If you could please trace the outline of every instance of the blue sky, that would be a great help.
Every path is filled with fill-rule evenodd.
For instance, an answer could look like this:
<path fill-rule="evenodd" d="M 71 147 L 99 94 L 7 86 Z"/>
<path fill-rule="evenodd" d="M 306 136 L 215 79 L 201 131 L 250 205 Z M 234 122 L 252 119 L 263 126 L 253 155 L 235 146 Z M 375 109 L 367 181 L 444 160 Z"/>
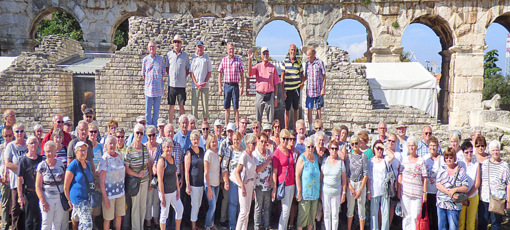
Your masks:
<path fill-rule="evenodd" d="M 426 61 L 429 61 L 431 67 L 435 61 L 439 67 L 435 70 L 438 72 L 441 64 L 441 56 L 438 54 L 441 50 L 439 39 L 430 28 L 422 24 L 415 23 L 408 26 L 403 34 L 401 47 L 402 45 L 405 51 L 413 51 L 416 58 L 412 58 L 413 61 L 418 60 L 423 66 L 427 66 Z M 256 39 L 256 46 L 268 46 L 272 57 L 277 60 L 283 60 L 288 51 L 288 48 L 291 43 L 295 43 L 298 47 L 302 47 L 301 40 L 295 27 L 281 20 L 277 20 L 269 23 L 263 27 Z M 328 45 L 337 46 L 349 52 L 351 60 L 362 57 L 366 50 L 366 29 L 362 24 L 354 20 L 348 19 L 338 22 L 332 29 L 328 37 Z M 494 49 L 499 50 L 499 62 L 496 64 L 505 72 L 505 61 L 506 39 L 508 31 L 502 26 L 496 23 L 491 25 L 488 29 L 486 37 L 487 51 Z"/>

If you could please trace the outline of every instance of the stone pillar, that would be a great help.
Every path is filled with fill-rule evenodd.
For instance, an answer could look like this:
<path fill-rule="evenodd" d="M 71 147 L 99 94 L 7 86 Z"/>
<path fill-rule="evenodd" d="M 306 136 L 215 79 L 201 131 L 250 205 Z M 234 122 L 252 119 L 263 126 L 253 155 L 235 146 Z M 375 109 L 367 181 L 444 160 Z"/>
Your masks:
<path fill-rule="evenodd" d="M 374 46 L 369 49 L 369 51 L 372 55 L 372 57 L 371 61 L 375 63 L 388 62 L 400 62 L 400 55 L 405 47 L 398 46 L 394 47 L 395 46 Z M 365 57 L 366 55 L 368 59 L 368 57 L 366 54 Z"/>
<path fill-rule="evenodd" d="M 483 71 L 484 47 L 480 46 L 466 45 L 461 46 L 453 46 L 448 50 L 451 54 L 450 69 L 450 75 L 447 96 L 448 94 L 449 125 L 450 129 L 463 126 L 469 124 L 469 116 L 472 109 L 480 108 L 481 106 L 483 83 Z"/>

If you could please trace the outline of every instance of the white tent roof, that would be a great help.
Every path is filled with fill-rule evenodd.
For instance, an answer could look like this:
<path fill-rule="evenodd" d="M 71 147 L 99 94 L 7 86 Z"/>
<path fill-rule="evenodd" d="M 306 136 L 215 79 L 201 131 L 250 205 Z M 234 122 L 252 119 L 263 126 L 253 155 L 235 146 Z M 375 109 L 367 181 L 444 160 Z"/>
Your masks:
<path fill-rule="evenodd" d="M 3 56 L 5 57 L 0 57 L 0 72 L 2 72 L 8 68 L 17 57 L 7 57 Z"/>
<path fill-rule="evenodd" d="M 402 62 L 398 63 L 363 63 L 367 68 L 366 70 L 367 78 L 372 89 L 404 89 L 413 88 L 428 89 L 437 88 L 438 85 L 435 77 L 429 72 L 418 62 Z"/>

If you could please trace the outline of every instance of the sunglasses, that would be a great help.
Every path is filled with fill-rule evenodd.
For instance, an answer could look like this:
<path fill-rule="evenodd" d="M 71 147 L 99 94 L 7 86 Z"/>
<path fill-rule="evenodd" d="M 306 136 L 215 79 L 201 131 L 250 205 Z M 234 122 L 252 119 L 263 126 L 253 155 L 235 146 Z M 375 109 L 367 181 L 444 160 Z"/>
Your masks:
<path fill-rule="evenodd" d="M 89 133 L 94 134 L 98 133 L 98 131 L 96 130 L 90 130 Z"/>
<path fill-rule="evenodd" d="M 279 125 L 275 125 L 277 126 L 272 127 L 276 129 L 277 127 L 279 130 L 280 126 Z"/>
<path fill-rule="evenodd" d="M 64 123 L 64 121 L 57 121 L 58 124 L 60 124 Z"/>
<path fill-rule="evenodd" d="M 293 138 L 285 138 L 287 137 L 283 138 L 284 141 L 289 141 Z"/>
<path fill-rule="evenodd" d="M 387 141 L 391 143 L 395 143 L 397 141 L 389 139 Z"/>
<path fill-rule="evenodd" d="M 156 135 L 155 133 L 153 134 L 148 134 L 147 136 L 152 138 L 153 137 L 157 136 Z"/>
<path fill-rule="evenodd" d="M 182 43 L 179 41 L 175 41 L 172 43 L 176 44 L 177 43 Z"/>
<path fill-rule="evenodd" d="M 336 151 L 340 148 L 336 147 L 334 148 L 330 148 L 331 150 Z"/>
<path fill-rule="evenodd" d="M 139 131 L 135 132 L 135 134 L 139 135 L 143 135 L 145 133 L 141 132 L 137 132 Z"/>
<path fill-rule="evenodd" d="M 428 135 L 432 135 L 432 132 L 426 132 L 423 134 Z"/>
<path fill-rule="evenodd" d="M 250 144 L 254 145 L 257 145 L 257 142 L 253 142 Z"/>
<path fill-rule="evenodd" d="M 68 124 L 70 123 L 66 124 L 63 125 L 67 126 L 72 126 L 72 124 Z"/>
<path fill-rule="evenodd" d="M 322 130 L 322 127 L 315 127 L 314 129 L 318 130 Z"/>
<path fill-rule="evenodd" d="M 385 149 L 381 147 L 376 147 L 376 150 L 383 151 Z"/>
<path fill-rule="evenodd" d="M 464 153 L 469 154 L 473 153 L 472 149 L 471 151 L 467 150 L 465 151 L 464 152 Z"/>
<path fill-rule="evenodd" d="M 92 118 L 94 116 L 86 116 L 86 118 Z"/>
<path fill-rule="evenodd" d="M 269 142 L 267 141 L 261 141 L 261 143 L 265 144 Z"/>
<path fill-rule="evenodd" d="M 484 148 L 486 146 L 484 145 L 477 145 L 476 148 L 480 148 L 480 147 Z"/>
<path fill-rule="evenodd" d="M 125 138 L 123 137 L 125 136 L 116 136 L 116 138 L 121 139 Z"/>
<path fill-rule="evenodd" d="M 260 129 L 260 127 L 256 126 L 251 129 Z"/>
<path fill-rule="evenodd" d="M 315 148 L 314 147 L 314 146 L 309 145 L 311 146 L 306 146 L 306 148 L 311 149 Z"/>
<path fill-rule="evenodd" d="M 202 130 L 208 131 L 210 129 L 208 128 L 202 128 Z"/>
<path fill-rule="evenodd" d="M 358 142 L 353 142 L 355 143 L 351 143 L 351 145 L 356 146 L 360 143 Z"/>
<path fill-rule="evenodd" d="M 16 130 L 13 132 L 18 133 L 23 133 L 25 131 L 23 130 Z"/>

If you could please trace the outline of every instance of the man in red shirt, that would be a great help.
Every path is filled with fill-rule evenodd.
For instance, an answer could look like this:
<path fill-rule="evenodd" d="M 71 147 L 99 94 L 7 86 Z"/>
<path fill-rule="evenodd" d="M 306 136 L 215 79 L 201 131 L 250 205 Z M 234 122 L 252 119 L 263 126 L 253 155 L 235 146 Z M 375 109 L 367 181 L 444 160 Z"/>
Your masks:
<path fill-rule="evenodd" d="M 248 63 L 249 75 L 250 77 L 254 75 L 256 78 L 256 88 L 257 92 L 255 102 L 257 119 L 261 124 L 263 113 L 265 110 L 270 124 L 274 121 L 274 109 L 277 105 L 277 91 L 275 95 L 275 89 L 278 89 L 278 85 L 280 84 L 280 80 L 278 76 L 278 72 L 273 64 L 269 63 L 269 51 L 267 47 L 263 47 L 261 51 L 261 55 L 263 62 L 259 63 L 253 67 L 252 65 L 253 53 L 248 49 Z"/>
<path fill-rule="evenodd" d="M 44 154 L 44 149 L 43 147 L 46 142 L 50 140 L 52 140 L 52 134 L 55 129 L 60 129 L 63 131 L 64 135 L 63 143 L 62 144 L 67 147 L 69 143 L 72 139 L 71 135 L 63 130 L 64 125 L 63 116 L 59 114 L 55 114 L 53 118 L 53 127 L 44 137 L 41 144 L 42 148 L 41 148 L 43 156 Z"/>

